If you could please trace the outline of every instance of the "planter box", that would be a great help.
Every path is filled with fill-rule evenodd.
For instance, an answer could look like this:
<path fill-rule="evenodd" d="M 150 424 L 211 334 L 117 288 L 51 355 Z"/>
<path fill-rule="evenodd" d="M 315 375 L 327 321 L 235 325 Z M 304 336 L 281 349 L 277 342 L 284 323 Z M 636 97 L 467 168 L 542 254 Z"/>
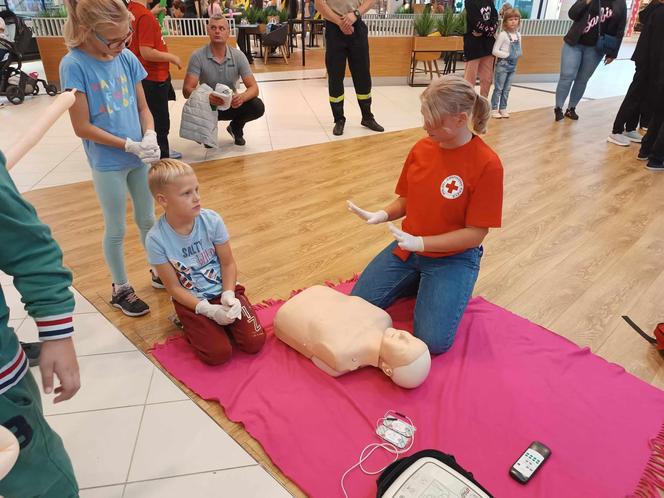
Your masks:
<path fill-rule="evenodd" d="M 424 37 L 416 36 L 413 39 L 413 44 L 412 48 L 413 52 L 435 52 L 456 51 L 463 50 L 463 37 L 459 36 L 451 36 L 447 37 L 437 36 L 428 36 Z"/>

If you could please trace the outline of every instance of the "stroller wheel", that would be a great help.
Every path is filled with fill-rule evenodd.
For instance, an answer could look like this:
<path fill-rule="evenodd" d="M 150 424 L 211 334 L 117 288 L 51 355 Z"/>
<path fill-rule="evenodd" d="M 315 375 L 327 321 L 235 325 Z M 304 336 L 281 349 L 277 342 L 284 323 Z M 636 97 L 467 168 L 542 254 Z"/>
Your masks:
<path fill-rule="evenodd" d="M 58 92 L 56 85 L 50 84 L 48 85 L 46 85 L 45 89 L 48 95 L 51 96 L 55 96 Z"/>
<path fill-rule="evenodd" d="M 15 85 L 9 85 L 6 90 L 6 95 L 8 99 L 12 104 L 17 105 L 21 104 L 25 98 L 25 94 L 23 90 L 19 87 Z"/>
<path fill-rule="evenodd" d="M 39 94 L 39 88 L 36 84 L 34 88 L 33 87 L 32 95 L 36 95 Z"/>

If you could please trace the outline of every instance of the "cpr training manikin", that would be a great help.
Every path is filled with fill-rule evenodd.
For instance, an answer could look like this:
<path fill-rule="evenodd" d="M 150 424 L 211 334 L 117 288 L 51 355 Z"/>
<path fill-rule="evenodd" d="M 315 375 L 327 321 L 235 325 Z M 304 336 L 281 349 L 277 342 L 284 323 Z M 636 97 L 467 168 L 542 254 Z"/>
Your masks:
<path fill-rule="evenodd" d="M 282 341 L 311 360 L 322 370 L 335 377 L 365 366 L 379 367 L 395 384 L 405 388 L 415 388 L 424 382 L 430 370 L 431 360 L 429 351 L 425 343 L 408 332 L 392 328 L 392 321 L 388 313 L 358 297 L 345 295 L 329 287 L 313 286 L 294 296 L 279 309 L 274 320 L 274 333 Z"/>

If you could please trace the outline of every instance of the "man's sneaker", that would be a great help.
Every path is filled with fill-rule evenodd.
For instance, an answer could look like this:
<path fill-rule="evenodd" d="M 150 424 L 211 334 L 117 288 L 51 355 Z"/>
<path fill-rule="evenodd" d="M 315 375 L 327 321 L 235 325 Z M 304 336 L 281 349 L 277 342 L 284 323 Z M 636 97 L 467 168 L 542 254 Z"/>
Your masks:
<path fill-rule="evenodd" d="M 650 159 L 646 165 L 646 169 L 653 171 L 664 171 L 664 164 L 661 160 L 651 159 Z"/>
<path fill-rule="evenodd" d="M 155 274 L 152 270 L 150 270 L 151 280 L 152 287 L 156 289 L 164 289 L 165 287 L 159 276 Z"/>
<path fill-rule="evenodd" d="M 575 110 L 575 107 L 571 107 L 567 109 L 565 113 L 565 117 L 566 117 L 573 120 L 577 120 L 580 118 L 579 117 Z"/>
<path fill-rule="evenodd" d="M 639 152 L 637 156 L 637 160 L 644 161 L 650 160 L 649 159 L 650 154 L 645 152 L 641 150 L 639 150 Z"/>
<path fill-rule="evenodd" d="M 510 117 L 510 116 L 509 112 L 505 109 L 503 109 L 499 111 L 499 112 L 502 117 L 506 119 Z"/>
<path fill-rule="evenodd" d="M 557 108 L 554 108 L 555 121 L 558 121 L 556 122 L 563 120 L 565 116 L 561 108 L 559 107 L 555 107 Z"/>
<path fill-rule="evenodd" d="M 631 142 L 640 143 L 642 142 L 642 135 L 635 130 L 631 130 L 633 131 L 627 131 L 623 132 L 623 136 L 627 137 Z"/>
<path fill-rule="evenodd" d="M 20 342 L 20 345 L 24 352 L 28 360 L 29 367 L 34 367 L 39 365 L 40 354 L 42 347 L 42 342 L 32 342 L 30 343 Z"/>
<path fill-rule="evenodd" d="M 149 306 L 136 295 L 132 286 L 127 287 L 113 294 L 110 304 L 115 307 L 120 309 L 125 315 L 133 317 L 141 316 L 146 314 L 150 311 Z"/>
<path fill-rule="evenodd" d="M 343 134 L 344 130 L 345 122 L 345 118 L 341 118 L 336 121 L 333 130 L 333 135 L 337 136 L 341 136 Z"/>
<path fill-rule="evenodd" d="M 231 125 L 230 124 L 227 128 L 228 133 L 233 137 L 235 145 L 242 146 L 244 146 L 246 143 L 245 139 L 244 139 L 242 134 L 234 132 Z"/>
<path fill-rule="evenodd" d="M 174 159 L 182 159 L 183 155 L 182 153 L 173 149 L 170 149 L 169 152 L 169 158 Z"/>
<path fill-rule="evenodd" d="M 502 117 L 501 113 L 497 110 L 492 110 L 491 114 L 491 118 L 497 119 L 501 119 Z"/>
<path fill-rule="evenodd" d="M 619 146 L 628 147 L 631 143 L 630 139 L 624 135 L 619 133 L 611 133 L 607 138 L 607 142 L 612 143 Z"/>
<path fill-rule="evenodd" d="M 361 125 L 366 127 L 372 130 L 373 131 L 380 132 L 384 132 L 384 127 L 383 127 L 376 122 L 374 118 L 367 118 L 361 120 Z"/>

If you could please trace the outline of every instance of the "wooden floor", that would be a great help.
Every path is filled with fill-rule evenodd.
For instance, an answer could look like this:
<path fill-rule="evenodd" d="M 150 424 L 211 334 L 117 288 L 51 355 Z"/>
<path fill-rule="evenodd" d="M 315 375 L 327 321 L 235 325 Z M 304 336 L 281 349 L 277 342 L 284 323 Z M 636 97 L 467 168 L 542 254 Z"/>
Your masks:
<path fill-rule="evenodd" d="M 664 318 L 664 176 L 646 170 L 635 158 L 637 147 L 623 148 L 607 144 L 605 139 L 619 100 L 588 102 L 580 105 L 581 121 L 554 123 L 550 108 L 513 114 L 509 121 L 493 122 L 486 140 L 499 152 L 505 167 L 504 228 L 490 232 L 475 293 L 558 333 L 622 366 L 647 382 L 664 389 L 664 360 L 621 321 L 620 315 L 628 314 L 647 331 Z M 392 240 L 384 226 L 369 227 L 344 210 L 347 198 L 368 209 L 382 208 L 392 197 L 394 186 L 408 150 L 424 132 L 416 129 L 363 138 L 197 164 L 204 206 L 219 211 L 228 225 L 242 280 L 254 302 L 270 297 L 286 298 L 290 291 L 330 279 L 346 278 L 363 269 L 373 255 Z M 151 289 L 147 265 L 134 226 L 130 224 L 126 253 L 131 282 L 153 310 L 143 318 L 127 318 L 109 306 L 110 280 L 101 255 L 102 219 L 91 182 L 30 192 L 26 194 L 63 248 L 67 265 L 74 271 L 76 288 L 144 351 L 175 332 L 166 317 L 172 312 L 165 292 Z M 302 495 L 272 464 L 259 445 L 240 426 L 227 420 L 218 404 L 197 400 L 200 406 L 298 497 Z"/>

